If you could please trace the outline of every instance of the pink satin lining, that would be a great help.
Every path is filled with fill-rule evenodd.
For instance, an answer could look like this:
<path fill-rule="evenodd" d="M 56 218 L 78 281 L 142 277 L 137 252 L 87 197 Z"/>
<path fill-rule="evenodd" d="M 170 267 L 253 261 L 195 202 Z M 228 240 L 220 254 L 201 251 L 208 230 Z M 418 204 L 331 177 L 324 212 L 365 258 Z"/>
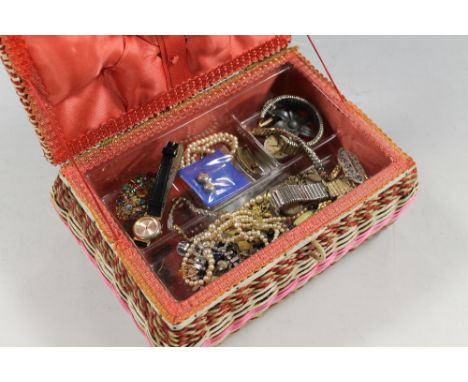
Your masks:
<path fill-rule="evenodd" d="M 58 124 L 62 129 L 66 140 L 70 141 L 105 122 L 139 106 L 143 105 L 157 95 L 192 77 L 214 68 L 252 48 L 270 39 L 273 36 L 23 36 L 28 50 L 46 89 L 48 103 L 54 108 Z"/>

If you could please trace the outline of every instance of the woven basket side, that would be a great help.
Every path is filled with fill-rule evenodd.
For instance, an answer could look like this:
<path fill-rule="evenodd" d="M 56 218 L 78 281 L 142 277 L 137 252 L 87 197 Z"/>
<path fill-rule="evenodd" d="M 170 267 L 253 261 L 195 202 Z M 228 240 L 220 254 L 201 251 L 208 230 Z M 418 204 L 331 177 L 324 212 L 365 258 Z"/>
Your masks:
<path fill-rule="evenodd" d="M 221 334 L 228 327 L 254 309 L 268 301 L 271 297 L 279 294 L 300 277 L 306 274 L 328 257 L 344 248 L 354 240 L 380 223 L 386 221 L 387 217 L 404 206 L 417 190 L 417 174 L 414 168 L 401 176 L 399 180 L 373 198 L 366 201 L 358 208 L 327 227 L 314 241 L 305 242 L 303 246 L 295 252 L 284 257 L 271 269 L 246 284 L 198 316 L 184 327 L 176 330 L 165 322 L 145 297 L 120 260 L 105 241 L 93 221 L 81 207 L 71 191 L 59 177 L 54 184 L 51 196 L 61 216 L 94 259 L 99 270 L 115 289 L 129 309 L 137 324 L 155 346 L 191 346 L 198 345 Z"/>

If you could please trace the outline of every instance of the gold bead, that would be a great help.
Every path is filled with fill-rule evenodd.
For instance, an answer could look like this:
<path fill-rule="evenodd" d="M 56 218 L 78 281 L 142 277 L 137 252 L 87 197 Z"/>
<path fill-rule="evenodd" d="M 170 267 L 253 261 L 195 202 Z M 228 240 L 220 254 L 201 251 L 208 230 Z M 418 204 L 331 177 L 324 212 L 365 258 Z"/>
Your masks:
<path fill-rule="evenodd" d="M 297 218 L 296 218 L 293 223 L 295 227 L 299 225 L 305 221 L 315 213 L 312 211 L 306 211 L 306 212 L 302 214 Z"/>

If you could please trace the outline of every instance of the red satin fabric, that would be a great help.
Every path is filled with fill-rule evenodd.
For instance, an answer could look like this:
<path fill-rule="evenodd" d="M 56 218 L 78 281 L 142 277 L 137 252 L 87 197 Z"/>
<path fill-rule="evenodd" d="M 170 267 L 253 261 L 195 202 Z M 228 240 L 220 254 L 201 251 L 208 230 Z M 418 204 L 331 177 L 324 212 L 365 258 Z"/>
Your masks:
<path fill-rule="evenodd" d="M 272 38 L 272 36 L 24 36 L 27 48 L 46 89 L 48 100 L 55 111 L 56 118 L 66 140 L 71 140 L 109 120 L 146 103 L 156 96 L 193 76 L 203 73 L 220 65 Z"/>

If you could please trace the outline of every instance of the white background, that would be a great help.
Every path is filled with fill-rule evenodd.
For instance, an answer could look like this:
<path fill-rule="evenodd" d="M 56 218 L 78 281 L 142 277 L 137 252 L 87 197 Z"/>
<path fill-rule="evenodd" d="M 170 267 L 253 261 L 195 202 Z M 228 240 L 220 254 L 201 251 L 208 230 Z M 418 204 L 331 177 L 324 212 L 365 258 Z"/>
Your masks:
<path fill-rule="evenodd" d="M 364 110 L 408 152 L 414 157 L 418 165 L 421 185 L 418 200 L 398 222 L 346 257 L 323 274 L 227 339 L 223 344 L 233 346 L 267 345 L 354 346 L 375 345 L 468 345 L 468 210 L 467 203 L 468 170 L 468 38 L 454 37 L 314 37 L 319 49 L 342 92 Z M 49 201 L 49 190 L 58 171 L 43 159 L 39 144 L 4 70 L 0 70 L 0 122 L 2 134 L 0 144 L 0 345 L 60 345 L 133 346 L 146 345 L 146 341 L 60 221 Z M 312 58 L 312 50 L 302 37 L 293 42 L 301 44 L 303 53 Z"/>

